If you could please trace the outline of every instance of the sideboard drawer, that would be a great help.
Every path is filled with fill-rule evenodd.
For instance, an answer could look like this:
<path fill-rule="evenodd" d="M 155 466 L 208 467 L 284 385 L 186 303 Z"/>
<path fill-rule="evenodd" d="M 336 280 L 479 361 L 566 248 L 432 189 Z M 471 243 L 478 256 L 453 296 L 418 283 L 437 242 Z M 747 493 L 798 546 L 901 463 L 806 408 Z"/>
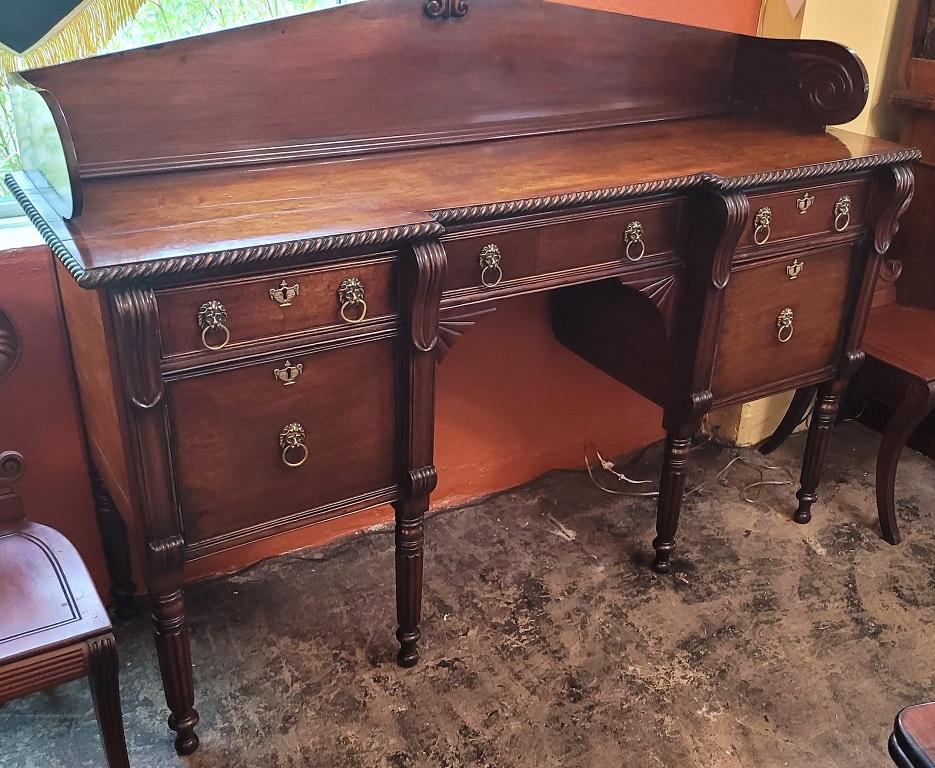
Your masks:
<path fill-rule="evenodd" d="M 712 388 L 716 400 L 755 391 L 773 382 L 780 383 L 797 376 L 816 372 L 835 363 L 840 349 L 843 313 L 847 305 L 859 256 L 855 244 L 844 244 L 802 255 L 741 267 L 733 272 L 726 290 L 724 312 Z"/>
<path fill-rule="evenodd" d="M 177 485 L 187 548 L 235 538 L 255 538 L 296 524 L 309 516 L 363 507 L 384 499 L 397 482 L 396 336 L 216 373 L 173 380 L 168 386 L 171 428 L 176 456 Z"/>
<path fill-rule="evenodd" d="M 625 208 L 583 212 L 550 218 L 549 222 L 524 221 L 448 235 L 442 239 L 448 256 L 448 267 L 445 284 L 445 291 L 478 289 L 485 290 L 579 268 L 617 263 L 632 264 L 653 262 L 675 253 L 683 220 L 684 199 L 680 198 Z"/>
<path fill-rule="evenodd" d="M 775 243 L 793 240 L 799 238 L 839 233 L 858 229 L 863 225 L 869 186 L 867 178 L 852 181 L 802 187 L 791 190 L 749 195 L 750 222 L 741 235 L 739 247 L 762 248 Z"/>
<path fill-rule="evenodd" d="M 392 316 L 397 312 L 397 297 L 394 254 L 350 263 L 346 262 L 318 267 L 157 291 L 163 356 L 168 357 L 215 348 L 231 347 L 264 339 L 293 335 L 317 328 L 348 326 Z"/>

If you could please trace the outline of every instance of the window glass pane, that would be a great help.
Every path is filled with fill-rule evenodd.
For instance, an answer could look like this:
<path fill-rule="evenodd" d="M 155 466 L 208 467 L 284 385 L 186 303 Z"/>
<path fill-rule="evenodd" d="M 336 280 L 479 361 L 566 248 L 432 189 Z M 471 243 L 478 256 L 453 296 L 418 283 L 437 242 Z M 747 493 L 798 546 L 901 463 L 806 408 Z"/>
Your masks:
<path fill-rule="evenodd" d="M 140 9 L 135 18 L 98 52 L 105 53 L 128 49 L 310 11 L 320 10 L 360 0 L 235 0 L 148 0 Z M 18 170 L 19 163 L 8 96 L 4 88 L 0 85 L 0 179 L 7 170 Z M 5 187 L 0 183 L 0 216 L 19 213 L 18 209 Z"/>

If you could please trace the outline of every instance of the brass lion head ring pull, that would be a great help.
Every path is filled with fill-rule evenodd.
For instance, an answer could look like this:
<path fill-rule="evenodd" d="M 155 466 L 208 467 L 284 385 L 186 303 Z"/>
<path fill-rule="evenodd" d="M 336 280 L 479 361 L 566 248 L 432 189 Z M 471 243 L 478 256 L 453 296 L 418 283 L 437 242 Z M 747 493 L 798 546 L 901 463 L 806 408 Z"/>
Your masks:
<path fill-rule="evenodd" d="M 295 468 L 302 466 L 307 460 L 309 456 L 309 450 L 304 441 L 306 435 L 304 427 L 296 422 L 285 426 L 280 434 L 281 459 L 286 467 Z"/>
<path fill-rule="evenodd" d="M 501 283 L 503 276 L 501 265 L 502 256 L 499 247 L 495 244 L 488 244 L 480 251 L 479 264 L 481 268 L 481 281 L 484 286 L 488 288 L 493 288 Z"/>
<path fill-rule="evenodd" d="M 625 247 L 625 254 L 628 260 L 635 262 L 639 261 L 646 255 L 646 246 L 643 240 L 643 229 L 640 221 L 634 221 L 627 225 L 624 235 Z"/>
<path fill-rule="evenodd" d="M 341 284 L 338 291 L 338 300 L 340 304 L 340 316 L 346 323 L 355 324 L 365 321 L 367 313 L 367 306 L 364 287 L 359 278 L 353 277 L 344 280 Z"/>
<path fill-rule="evenodd" d="M 759 246 L 765 245 L 769 240 L 771 236 L 771 223 L 772 213 L 770 207 L 763 207 L 756 212 L 754 222 L 754 242 Z"/>
<path fill-rule="evenodd" d="M 201 338 L 204 347 L 210 350 L 220 350 L 226 347 L 230 340 L 230 332 L 227 327 L 228 317 L 227 311 L 223 304 L 217 301 L 209 301 L 200 306 L 197 318 L 199 325 L 202 329 Z"/>
<path fill-rule="evenodd" d="M 793 309 L 787 307 L 781 311 L 777 318 L 778 337 L 779 343 L 786 343 L 792 339 L 794 332 L 794 313 Z"/>
<path fill-rule="evenodd" d="M 847 194 L 838 199 L 834 208 L 834 228 L 836 232 L 842 232 L 850 225 L 850 213 L 851 199 Z"/>

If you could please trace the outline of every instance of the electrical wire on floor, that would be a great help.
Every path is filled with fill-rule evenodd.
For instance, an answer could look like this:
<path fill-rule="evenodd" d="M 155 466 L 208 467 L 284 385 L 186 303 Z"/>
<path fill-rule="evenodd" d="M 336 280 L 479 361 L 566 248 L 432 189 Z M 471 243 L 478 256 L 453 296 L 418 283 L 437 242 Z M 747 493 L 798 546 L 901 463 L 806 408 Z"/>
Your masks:
<path fill-rule="evenodd" d="M 734 455 L 722 469 L 686 492 L 685 498 L 692 496 L 712 483 L 725 477 L 736 463 L 740 463 L 757 471 L 760 477 L 757 481 L 749 484 L 740 489 L 740 497 L 748 503 L 756 503 L 760 497 L 761 489 L 766 486 L 785 486 L 794 484 L 794 477 L 788 469 L 774 465 L 755 462 L 743 455 Z M 592 443 L 585 446 L 584 459 L 586 469 L 593 484 L 606 493 L 623 496 L 650 498 L 658 498 L 658 490 L 635 491 L 610 488 L 600 482 L 595 475 L 595 468 L 588 453 L 590 448 L 597 459 L 598 467 L 615 477 L 618 483 L 636 486 L 653 484 L 653 480 L 636 480 L 616 468 L 614 463 L 604 458 L 597 447 Z M 778 472 L 784 475 L 786 479 L 766 479 L 765 472 Z M 702 443 L 692 446 L 691 451 L 698 450 L 707 446 L 713 438 L 709 438 Z M 643 450 L 633 463 L 638 463 L 647 449 Z"/>

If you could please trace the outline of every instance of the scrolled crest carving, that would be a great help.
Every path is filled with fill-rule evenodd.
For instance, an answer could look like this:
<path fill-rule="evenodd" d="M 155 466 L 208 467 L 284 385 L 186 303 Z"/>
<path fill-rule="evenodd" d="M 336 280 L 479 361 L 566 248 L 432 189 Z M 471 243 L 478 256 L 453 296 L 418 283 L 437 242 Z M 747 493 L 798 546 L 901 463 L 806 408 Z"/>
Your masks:
<path fill-rule="evenodd" d="M 113 291 L 112 295 L 114 312 L 117 323 L 117 344 L 129 398 L 136 407 L 146 410 L 154 408 L 162 401 L 163 390 L 159 366 L 159 348 L 158 310 L 154 293 L 150 288 L 136 286 Z"/>
<path fill-rule="evenodd" d="M 21 342 L 18 334 L 9 316 L 0 307 L 0 378 L 12 371 L 18 361 L 21 349 Z"/>
<path fill-rule="evenodd" d="M 469 9 L 468 3 L 464 0 L 426 0 L 423 4 L 423 11 L 426 16 L 430 18 L 436 18 L 447 19 L 453 17 L 457 18 L 465 16 Z"/>

